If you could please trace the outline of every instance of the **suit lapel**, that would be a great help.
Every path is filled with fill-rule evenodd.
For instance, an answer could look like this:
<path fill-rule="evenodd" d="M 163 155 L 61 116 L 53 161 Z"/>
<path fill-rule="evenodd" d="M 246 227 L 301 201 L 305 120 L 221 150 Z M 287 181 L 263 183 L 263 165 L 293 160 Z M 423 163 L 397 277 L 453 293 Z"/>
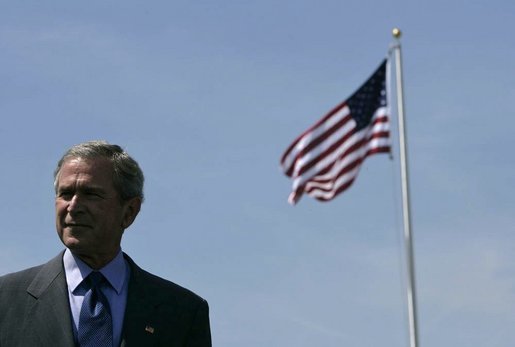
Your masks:
<path fill-rule="evenodd" d="M 34 298 L 34 303 L 29 309 L 26 330 L 32 335 L 35 345 L 70 346 L 74 345 L 72 326 L 66 281 L 62 263 L 62 258 L 63 252 L 43 266 L 38 274 L 31 283 L 27 289 L 27 293 Z"/>
<path fill-rule="evenodd" d="M 158 304 L 157 298 L 147 291 L 147 287 L 148 283 L 145 278 L 145 272 L 134 263 L 131 258 L 124 254 L 130 265 L 131 270 L 125 316 L 122 337 L 121 347 L 134 346 L 151 346 L 156 345 L 159 332 L 154 330 L 155 326 L 153 321 L 156 317 L 156 311 Z"/>

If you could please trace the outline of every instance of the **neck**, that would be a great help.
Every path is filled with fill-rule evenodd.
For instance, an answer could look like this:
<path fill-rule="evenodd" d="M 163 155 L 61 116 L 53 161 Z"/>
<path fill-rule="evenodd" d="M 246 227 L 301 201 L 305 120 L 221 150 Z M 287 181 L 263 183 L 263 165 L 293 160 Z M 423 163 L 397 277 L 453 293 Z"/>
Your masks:
<path fill-rule="evenodd" d="M 113 254 L 79 254 L 72 251 L 72 253 L 78 257 L 91 268 L 94 270 L 99 270 L 105 266 L 115 258 L 118 253 L 120 249 L 118 249 L 118 251 Z"/>

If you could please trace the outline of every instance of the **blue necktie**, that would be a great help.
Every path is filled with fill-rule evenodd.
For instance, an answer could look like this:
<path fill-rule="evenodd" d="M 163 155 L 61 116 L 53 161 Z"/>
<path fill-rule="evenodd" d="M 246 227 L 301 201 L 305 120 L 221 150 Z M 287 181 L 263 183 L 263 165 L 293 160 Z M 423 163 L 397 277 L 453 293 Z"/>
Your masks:
<path fill-rule="evenodd" d="M 108 301 L 100 289 L 101 285 L 106 282 L 105 278 L 100 272 L 94 271 L 84 280 L 85 282 L 87 291 L 84 297 L 80 313 L 78 332 L 78 341 L 80 347 L 113 347 L 112 320 Z"/>

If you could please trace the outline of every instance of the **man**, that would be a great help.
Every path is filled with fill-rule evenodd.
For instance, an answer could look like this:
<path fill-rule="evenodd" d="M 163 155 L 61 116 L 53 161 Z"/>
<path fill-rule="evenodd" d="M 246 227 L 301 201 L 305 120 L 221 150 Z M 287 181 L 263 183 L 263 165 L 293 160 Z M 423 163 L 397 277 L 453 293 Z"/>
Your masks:
<path fill-rule="evenodd" d="M 206 347 L 211 346 L 208 306 L 206 301 L 188 290 L 151 274 L 138 267 L 120 248 L 123 231 L 132 224 L 139 212 L 143 197 L 143 174 L 137 163 L 118 146 L 101 141 L 93 141 L 77 145 L 68 150 L 60 160 L 54 174 L 56 221 L 57 232 L 66 249 L 46 264 L 0 277 L 0 347 L 21 346 L 189 346 Z"/>

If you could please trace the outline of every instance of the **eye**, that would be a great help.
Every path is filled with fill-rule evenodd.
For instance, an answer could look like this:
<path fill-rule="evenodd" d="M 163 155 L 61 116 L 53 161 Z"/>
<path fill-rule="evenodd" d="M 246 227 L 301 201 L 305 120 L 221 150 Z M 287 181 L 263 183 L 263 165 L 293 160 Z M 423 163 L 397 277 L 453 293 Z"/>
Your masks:
<path fill-rule="evenodd" d="M 61 190 L 63 191 L 59 191 L 57 196 L 60 198 L 67 200 L 71 199 L 73 195 L 73 192 L 66 190 Z"/>
<path fill-rule="evenodd" d="M 92 190 L 93 191 L 86 191 L 85 194 L 88 198 L 89 199 L 102 199 L 103 197 L 103 196 L 100 192 Z"/>

